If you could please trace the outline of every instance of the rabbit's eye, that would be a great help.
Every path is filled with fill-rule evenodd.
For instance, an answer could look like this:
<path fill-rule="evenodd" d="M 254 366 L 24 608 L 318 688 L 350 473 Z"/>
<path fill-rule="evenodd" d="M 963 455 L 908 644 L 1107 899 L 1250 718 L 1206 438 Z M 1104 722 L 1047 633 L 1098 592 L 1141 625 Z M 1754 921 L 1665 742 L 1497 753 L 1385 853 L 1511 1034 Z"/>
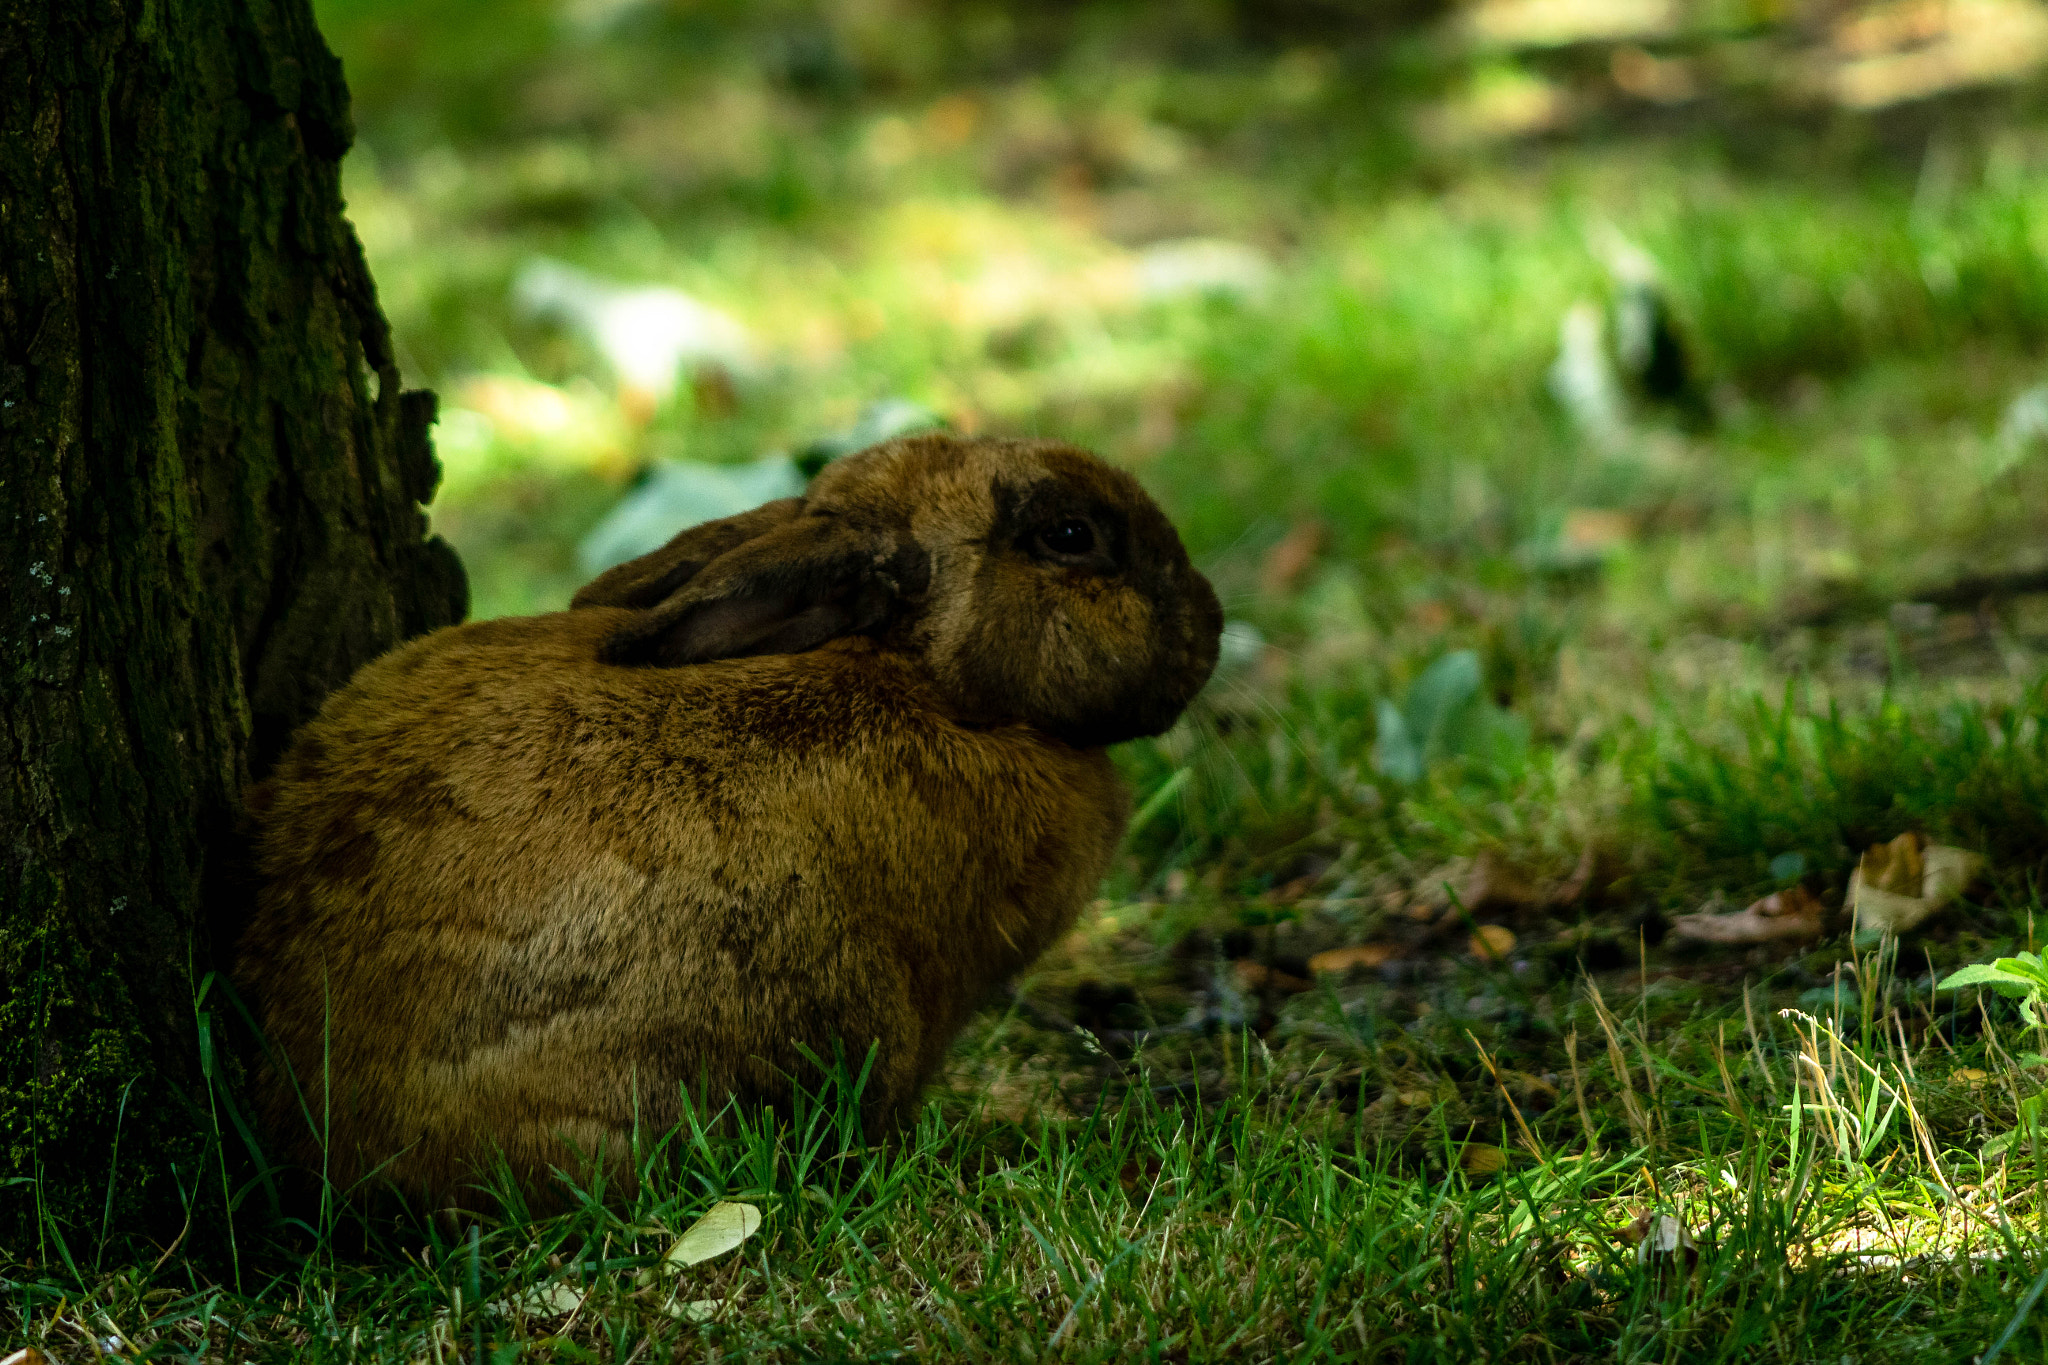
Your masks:
<path fill-rule="evenodd" d="M 1086 521 L 1070 518 L 1056 523 L 1040 534 L 1040 541 L 1047 550 L 1060 555 L 1085 555 L 1094 549 L 1096 542 L 1094 532 Z"/>

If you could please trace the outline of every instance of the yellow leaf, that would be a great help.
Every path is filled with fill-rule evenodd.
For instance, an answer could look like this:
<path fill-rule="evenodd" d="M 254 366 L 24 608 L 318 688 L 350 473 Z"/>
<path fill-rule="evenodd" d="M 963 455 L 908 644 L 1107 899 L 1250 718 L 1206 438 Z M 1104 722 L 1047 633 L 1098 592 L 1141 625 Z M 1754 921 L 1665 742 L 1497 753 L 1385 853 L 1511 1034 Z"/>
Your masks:
<path fill-rule="evenodd" d="M 1516 944 L 1516 936 L 1502 925 L 1483 925 L 1470 937 L 1469 946 L 1472 953 L 1483 961 L 1496 962 L 1504 959 Z"/>
<path fill-rule="evenodd" d="M 734 1250 L 761 1227 L 762 1215 L 754 1205 L 721 1201 L 682 1234 L 663 1259 L 663 1268 L 671 1273 Z"/>
<path fill-rule="evenodd" d="M 1910 831 L 1887 843 L 1874 845 L 1862 855 L 1859 864 L 1862 885 L 1868 888 L 1913 897 L 1920 896 L 1924 872 L 1924 850 L 1928 843 L 1922 835 Z"/>
<path fill-rule="evenodd" d="M 1384 944 L 1366 944 L 1327 950 L 1316 954 L 1307 960 L 1311 971 L 1318 974 L 1346 972 L 1354 968 L 1376 968 L 1393 959 L 1396 951 L 1392 946 Z"/>
<path fill-rule="evenodd" d="M 1914 846 L 1907 835 L 1898 840 L 1872 848 L 1851 877 L 1847 899 L 1857 930 L 1875 929 L 1896 933 L 1912 930 L 1940 909 L 1959 898 L 1982 871 L 1987 861 L 1978 853 L 1940 845 Z M 1906 893 L 1888 889 L 1875 883 L 1880 880 L 1897 885 L 1905 878 L 1918 878 Z"/>
<path fill-rule="evenodd" d="M 1231 966 L 1238 989 L 1249 991 L 1270 991 L 1281 994 L 1297 994 L 1313 989 L 1311 983 L 1257 961 L 1247 959 L 1233 962 Z"/>

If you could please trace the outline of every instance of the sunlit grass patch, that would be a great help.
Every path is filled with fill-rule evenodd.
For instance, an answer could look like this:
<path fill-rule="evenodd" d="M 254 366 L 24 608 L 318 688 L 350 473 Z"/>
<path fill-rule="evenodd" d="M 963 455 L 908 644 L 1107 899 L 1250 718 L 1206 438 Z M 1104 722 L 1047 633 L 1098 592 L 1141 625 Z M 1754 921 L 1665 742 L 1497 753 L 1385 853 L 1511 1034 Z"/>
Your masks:
<path fill-rule="evenodd" d="M 2039 1210 L 1996 1174 L 1947 1193 L 1914 1165 L 1904 1132 L 1854 1155 L 1818 1136 L 1840 1096 L 1780 1076 L 1781 1093 L 1807 1096 L 1805 1138 L 1796 1141 L 1755 1073 L 1735 1062 L 1754 1106 L 1705 1129 L 1670 1120 L 1639 1150 L 1617 1125 L 1604 1155 L 1563 1133 L 1522 1141 L 1515 1122 L 1424 1124 L 1406 1148 L 1371 1141 L 1369 1112 L 1317 1122 L 1277 1056 L 1249 1041 L 1206 1095 L 1155 1087 L 1142 1059 L 1127 1063 L 1128 1081 L 1073 1115 L 1008 1122 L 935 1108 L 898 1141 L 863 1149 L 851 1086 L 780 1122 L 684 1127 L 648 1153 L 634 1194 L 536 1220 L 516 1207 L 456 1224 L 396 1215 L 314 1229 L 249 1252 L 243 1293 L 228 1292 L 179 1259 L 76 1279 L 57 1267 L 1 1269 L 12 1337 L 62 1359 L 114 1339 L 116 1351 L 363 1360 L 538 1356 L 616 1360 L 680 1351 L 754 1360 L 911 1354 L 939 1358 L 1303 1358 L 1387 1360 L 1546 1348 L 1571 1355 L 1651 1352 L 1691 1360 L 1798 1359 L 1884 1340 L 1890 1359 L 1940 1359 L 1989 1341 L 2009 1322 L 2038 1240 Z M 677 1265 L 676 1237 L 721 1200 L 759 1209 L 760 1231 L 697 1265 Z M 1650 1084 L 1723 1086 L 1681 1060 Z"/>

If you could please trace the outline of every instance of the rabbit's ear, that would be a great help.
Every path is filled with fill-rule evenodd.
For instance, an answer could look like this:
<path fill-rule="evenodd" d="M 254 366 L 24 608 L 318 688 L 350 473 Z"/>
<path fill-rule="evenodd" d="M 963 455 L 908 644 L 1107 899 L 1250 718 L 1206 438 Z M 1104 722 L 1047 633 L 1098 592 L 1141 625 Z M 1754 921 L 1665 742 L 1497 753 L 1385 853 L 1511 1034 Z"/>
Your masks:
<path fill-rule="evenodd" d="M 923 599 L 930 577 L 928 553 L 906 536 L 853 527 L 838 517 L 815 515 L 796 519 L 749 540 L 711 562 L 658 605 L 644 611 L 609 637 L 600 651 L 605 662 L 633 665 L 680 665 L 756 655 L 800 653 L 842 636 L 875 633 L 893 623 L 905 607 Z"/>
<path fill-rule="evenodd" d="M 609 569 L 576 593 L 570 603 L 571 610 L 594 606 L 645 609 L 657 606 L 688 584 L 708 564 L 741 545 L 793 520 L 802 510 L 802 499 L 793 497 L 773 501 L 743 513 L 687 528 L 657 550 Z"/>

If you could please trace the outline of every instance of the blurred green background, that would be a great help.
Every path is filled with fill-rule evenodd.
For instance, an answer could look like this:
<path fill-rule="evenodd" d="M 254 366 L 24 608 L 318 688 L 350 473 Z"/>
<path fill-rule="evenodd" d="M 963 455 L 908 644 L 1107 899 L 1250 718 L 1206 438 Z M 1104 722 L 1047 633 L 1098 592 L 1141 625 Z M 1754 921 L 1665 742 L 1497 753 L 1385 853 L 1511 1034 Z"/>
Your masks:
<path fill-rule="evenodd" d="M 318 17 L 349 72 L 360 134 L 345 184 L 411 382 L 439 389 L 445 482 L 432 513 L 471 566 L 477 616 L 556 609 L 620 539 L 622 502 L 672 528 L 723 497 L 774 496 L 796 455 L 873 419 L 920 410 L 966 431 L 1052 433 L 1134 469 L 1174 516 L 1233 616 L 1225 667 L 1198 733 L 1132 751 L 1125 764 L 1152 787 L 1220 736 L 1230 783 L 1159 823 L 1143 878 L 1236 849 L 1269 880 L 1316 830 L 1330 843 L 1454 749 L 1525 796 L 1540 787 L 1583 824 L 1644 765 L 1600 766 L 1664 707 L 1704 735 L 1743 697 L 1799 677 L 1825 697 L 2021 698 L 2048 651 L 2048 178 L 2048 7 L 2033 0 L 1281 0 L 1277 3 L 996 5 L 960 0 L 322 0 Z M 1489 723 L 1390 750 L 1388 715 L 1433 706 L 1426 669 L 1469 649 Z M 702 465 L 740 470 L 740 487 L 705 487 Z"/>

